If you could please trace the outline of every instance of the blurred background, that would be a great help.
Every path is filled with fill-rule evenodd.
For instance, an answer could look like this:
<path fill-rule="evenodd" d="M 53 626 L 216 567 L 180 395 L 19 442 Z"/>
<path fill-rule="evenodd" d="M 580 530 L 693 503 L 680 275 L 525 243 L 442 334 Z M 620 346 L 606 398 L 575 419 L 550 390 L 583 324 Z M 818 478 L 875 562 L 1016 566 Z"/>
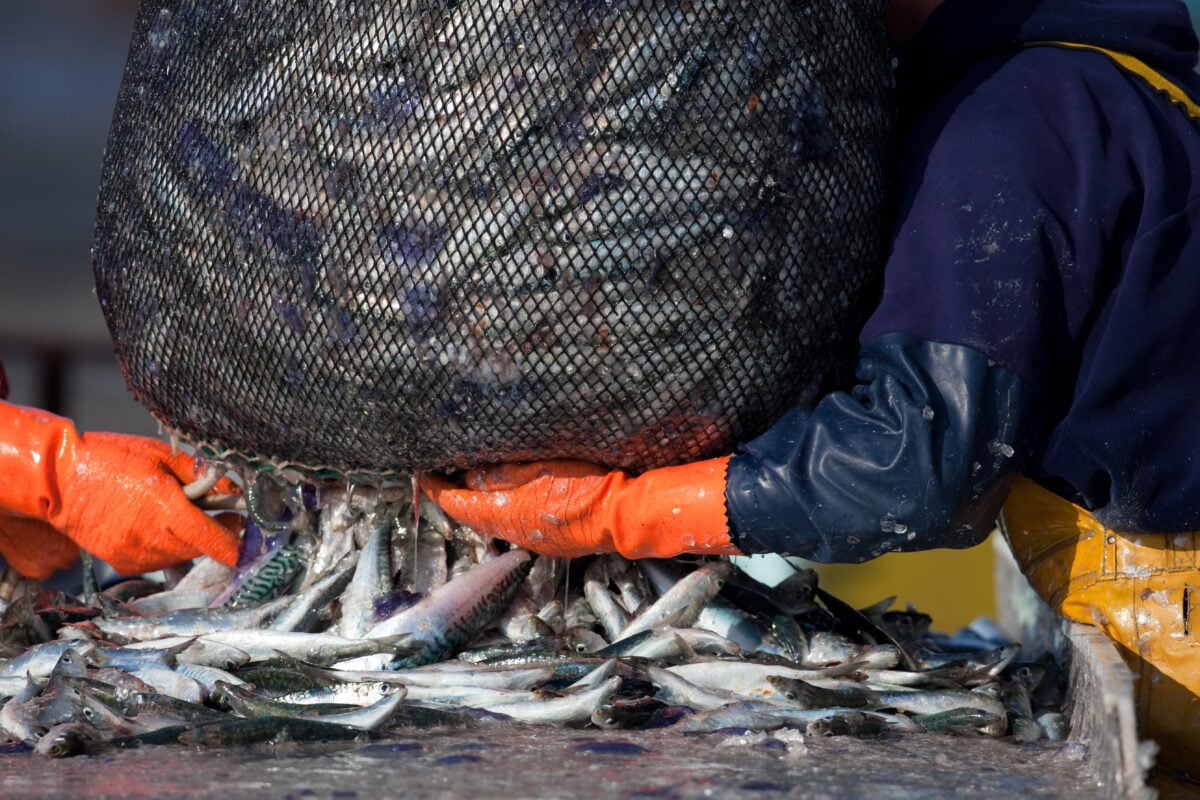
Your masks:
<path fill-rule="evenodd" d="M 137 4 L 135 0 L 42 0 L 5 4 L 0 20 L 0 355 L 9 378 L 12 402 L 41 406 L 74 418 L 80 427 L 156 435 L 157 424 L 130 395 L 114 359 L 106 325 L 93 292 L 89 250 L 102 155 Z"/>
<path fill-rule="evenodd" d="M 71 417 L 80 428 L 162 436 L 157 423 L 133 398 L 122 378 L 93 289 L 89 250 L 103 150 L 137 4 L 134 0 L 28 0 L 4 4 L 0 20 L 0 354 L 11 385 L 10 401 L 40 407 Z M 862 607 L 891 595 L 932 615 L 939 630 L 951 630 L 994 610 L 991 542 L 969 550 L 887 556 L 865 565 L 820 567 L 823 586 Z M 762 559 L 764 576 L 784 574 Z M 1200 13 L 1200 0 L 1189 0 L 1194 20 Z"/>

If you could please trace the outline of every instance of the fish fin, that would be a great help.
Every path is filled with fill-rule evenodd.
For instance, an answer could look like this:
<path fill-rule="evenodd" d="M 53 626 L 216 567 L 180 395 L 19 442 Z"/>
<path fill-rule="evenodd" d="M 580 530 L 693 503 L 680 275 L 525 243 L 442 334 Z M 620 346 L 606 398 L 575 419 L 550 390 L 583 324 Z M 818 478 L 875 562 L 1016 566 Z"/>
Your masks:
<path fill-rule="evenodd" d="M 892 595 L 881 600 L 869 606 L 860 609 L 861 613 L 869 618 L 874 619 L 886 612 L 891 608 L 897 599 L 897 595 Z"/>

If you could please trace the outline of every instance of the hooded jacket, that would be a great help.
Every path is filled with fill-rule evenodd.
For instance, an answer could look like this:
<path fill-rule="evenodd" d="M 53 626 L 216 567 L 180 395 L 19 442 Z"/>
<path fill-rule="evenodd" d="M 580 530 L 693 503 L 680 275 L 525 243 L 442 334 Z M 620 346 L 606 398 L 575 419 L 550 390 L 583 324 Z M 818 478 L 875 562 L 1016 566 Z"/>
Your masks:
<path fill-rule="evenodd" d="M 815 407 L 798 407 L 731 458 L 725 499 L 735 542 L 744 552 L 783 552 L 822 561 L 863 561 L 888 551 L 971 546 L 987 536 L 1014 477 L 1022 471 L 1044 486 L 1091 511 L 1110 529 L 1163 533 L 1200 529 L 1200 416 L 1196 414 L 1200 351 L 1200 123 L 1104 54 L 1050 44 L 1061 41 L 1093 45 L 1136 57 L 1198 100 L 1197 42 L 1182 0 L 946 0 L 929 17 L 898 62 L 896 90 L 904 134 L 898 181 L 898 211 L 880 305 L 862 331 L 856 387 L 824 397 Z"/>

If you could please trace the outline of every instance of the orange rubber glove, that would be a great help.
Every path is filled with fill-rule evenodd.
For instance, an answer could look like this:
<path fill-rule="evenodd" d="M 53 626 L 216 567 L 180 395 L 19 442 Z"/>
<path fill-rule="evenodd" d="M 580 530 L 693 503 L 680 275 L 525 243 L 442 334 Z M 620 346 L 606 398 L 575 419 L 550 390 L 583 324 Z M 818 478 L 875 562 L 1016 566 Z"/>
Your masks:
<path fill-rule="evenodd" d="M 19 573 L 40 579 L 72 563 L 79 552 L 67 540 L 108 563 L 118 572 L 129 575 L 178 564 L 202 554 L 232 566 L 237 562 L 239 515 L 226 515 L 214 520 L 190 502 L 180 487 L 194 478 L 195 459 L 183 453 L 173 454 L 167 444 L 151 438 L 109 433 L 78 433 L 70 420 L 37 410 L 0 402 L 0 552 Z M 212 491 L 222 493 L 237 492 L 234 483 L 223 479 Z"/>
<path fill-rule="evenodd" d="M 481 534 L 506 540 L 520 547 L 549 556 L 568 557 L 615 551 L 628 558 L 669 557 L 685 553 L 739 555 L 731 540 L 725 513 L 725 479 L 728 456 L 694 463 L 651 470 L 635 478 L 581 461 L 557 460 L 497 466 L 467 472 L 464 489 L 439 476 L 427 475 L 421 478 L 422 488 L 447 514 Z"/>

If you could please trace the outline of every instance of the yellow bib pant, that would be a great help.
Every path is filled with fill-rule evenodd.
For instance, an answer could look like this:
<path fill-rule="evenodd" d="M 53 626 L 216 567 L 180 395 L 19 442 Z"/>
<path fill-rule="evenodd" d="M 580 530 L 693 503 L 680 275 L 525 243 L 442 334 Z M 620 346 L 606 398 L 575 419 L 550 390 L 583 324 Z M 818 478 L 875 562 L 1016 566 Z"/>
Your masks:
<path fill-rule="evenodd" d="M 1002 511 L 1000 526 L 1010 545 L 1017 562 L 1036 592 L 1054 609 L 1074 621 L 1096 625 L 1115 641 L 1137 679 L 1135 694 L 1141 734 L 1159 743 L 1159 764 L 1200 776 L 1200 551 L 1200 533 L 1159 534 L 1125 533 L 1106 528 L 1084 509 L 1061 498 L 1024 477 L 1014 487 Z"/>

